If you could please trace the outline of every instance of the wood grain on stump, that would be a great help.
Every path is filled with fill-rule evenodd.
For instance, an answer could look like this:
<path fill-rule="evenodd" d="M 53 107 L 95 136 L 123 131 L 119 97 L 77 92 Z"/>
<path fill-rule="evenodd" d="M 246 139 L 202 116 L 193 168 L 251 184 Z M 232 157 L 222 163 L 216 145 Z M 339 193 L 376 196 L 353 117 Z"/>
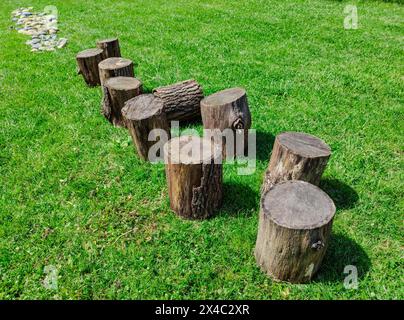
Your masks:
<path fill-rule="evenodd" d="M 316 186 L 306 182 L 305 181 L 287 181 L 276 185 L 262 196 L 261 203 L 258 232 L 255 250 L 255 256 L 257 263 L 266 274 L 276 280 L 287 281 L 297 283 L 309 281 L 319 268 L 328 244 L 335 212 L 335 205 L 328 195 Z"/>
<path fill-rule="evenodd" d="M 285 132 L 278 135 L 275 140 L 269 165 L 265 174 L 262 190 L 262 194 L 279 182 L 290 180 L 303 180 L 315 185 L 319 185 L 321 177 L 326 167 L 329 158 L 331 154 L 331 149 L 324 141 L 314 136 L 308 134 L 296 132 Z"/>
<path fill-rule="evenodd" d="M 78 67 L 78 73 L 82 75 L 84 79 L 88 86 L 96 86 L 101 84 L 100 80 L 99 71 L 99 66 L 98 68 L 99 63 L 105 59 L 103 50 L 94 48 L 95 49 L 88 49 L 81 52 L 77 54 L 76 59 Z"/>
<path fill-rule="evenodd" d="M 217 159 L 221 156 L 221 151 L 218 145 L 214 145 L 210 140 L 201 138 L 194 136 L 182 136 L 180 137 L 175 137 L 165 144 L 164 149 L 164 154 L 166 165 L 166 174 L 170 200 L 170 207 L 174 211 L 181 217 L 187 219 L 204 219 L 213 215 L 214 211 L 218 209 L 222 202 L 222 163 L 217 163 Z"/>
<path fill-rule="evenodd" d="M 100 80 L 102 86 L 109 78 L 121 76 L 130 77 L 134 77 L 134 69 L 133 62 L 128 59 L 117 57 L 109 58 L 104 60 L 99 63 L 99 68 Z"/>
<path fill-rule="evenodd" d="M 241 88 L 231 88 L 217 92 L 205 98 L 201 102 L 201 112 L 204 129 L 218 129 L 223 132 L 226 129 L 232 129 L 234 136 L 234 147 L 231 151 L 236 156 L 236 134 L 243 134 L 241 141 L 245 143 L 242 149 L 246 149 L 248 145 L 248 130 L 251 126 L 251 116 L 249 108 L 245 89 Z M 223 136 L 223 156 L 226 156 L 226 140 Z"/>
<path fill-rule="evenodd" d="M 165 112 L 169 121 L 175 120 L 178 121 L 188 121 L 200 118 L 200 102 L 203 97 L 203 92 L 201 87 L 195 80 L 192 79 L 165 86 L 153 89 L 154 96 L 161 98 L 164 102 L 165 108 Z"/>
<path fill-rule="evenodd" d="M 154 129 L 160 129 L 165 130 L 169 138 L 170 132 L 169 125 L 165 113 L 163 112 L 164 108 L 163 101 L 152 94 L 144 94 L 128 100 L 122 110 L 122 114 L 125 120 L 126 124 L 138 153 L 141 159 L 148 160 L 148 154 L 149 150 L 157 141 L 149 141 L 149 133 Z"/>
<path fill-rule="evenodd" d="M 111 39 L 106 39 L 97 41 L 97 48 L 102 49 L 104 52 L 105 60 L 106 58 L 117 57 L 121 57 L 121 55 L 119 41 L 117 38 L 109 38 Z"/>
<path fill-rule="evenodd" d="M 107 80 L 104 84 L 103 96 L 102 105 L 102 113 L 108 121 L 110 121 L 114 126 L 121 127 L 125 127 L 125 122 L 122 115 L 121 111 L 124 106 L 125 102 L 136 96 L 141 95 L 142 85 L 138 79 L 130 77 L 115 77 Z"/>

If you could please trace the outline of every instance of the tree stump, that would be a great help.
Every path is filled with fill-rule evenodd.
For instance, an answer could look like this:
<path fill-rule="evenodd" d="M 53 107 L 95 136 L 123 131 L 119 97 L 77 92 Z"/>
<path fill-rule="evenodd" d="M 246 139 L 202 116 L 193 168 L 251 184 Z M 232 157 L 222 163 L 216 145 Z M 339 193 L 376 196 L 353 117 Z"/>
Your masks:
<path fill-rule="evenodd" d="M 148 158 L 149 149 L 157 142 L 153 141 L 149 141 L 149 133 L 154 129 L 160 129 L 165 130 L 169 138 L 170 132 L 169 125 L 165 113 L 163 112 L 164 108 L 163 101 L 152 94 L 144 94 L 133 98 L 126 102 L 124 108 L 122 109 L 122 113 L 140 158 L 146 161 Z"/>
<path fill-rule="evenodd" d="M 276 185 L 262 196 L 258 232 L 255 250 L 256 262 L 266 274 L 276 280 L 298 283 L 309 281 L 319 268 L 326 251 L 332 226 L 333 219 L 335 212 L 335 205 L 328 195 L 316 186 L 306 182 L 305 181 L 287 181 Z"/>
<path fill-rule="evenodd" d="M 214 145 L 210 140 L 201 138 L 194 136 L 182 136 L 180 137 L 175 137 L 165 144 L 164 149 L 164 154 L 166 166 L 166 173 L 171 209 L 177 213 L 180 217 L 187 219 L 204 219 L 212 216 L 214 212 L 221 206 L 222 198 L 222 164 L 217 161 L 221 154 L 221 150 L 218 145 Z"/>
<path fill-rule="evenodd" d="M 109 78 L 121 76 L 130 77 L 134 77 L 134 68 L 132 60 L 116 57 L 108 58 L 104 60 L 99 63 L 99 68 L 100 80 L 102 86 Z"/>
<path fill-rule="evenodd" d="M 176 83 L 172 85 L 156 88 L 153 91 L 154 95 L 164 101 L 165 112 L 169 121 L 175 120 L 178 121 L 188 121 L 200 118 L 200 102 L 203 97 L 203 92 L 201 86 L 194 80 L 192 79 Z"/>
<path fill-rule="evenodd" d="M 117 127 L 126 127 L 121 111 L 124 106 L 125 102 L 136 96 L 141 95 L 142 85 L 138 79 L 129 77 L 115 77 L 107 80 L 104 84 L 103 96 L 102 103 L 102 109 L 101 111 L 107 120 Z"/>
<path fill-rule="evenodd" d="M 103 49 L 105 58 L 117 57 L 121 57 L 119 41 L 117 38 L 112 38 L 110 39 L 106 39 L 97 41 L 97 48 Z"/>
<path fill-rule="evenodd" d="M 82 74 L 83 77 L 88 86 L 96 86 L 101 84 L 100 80 L 99 71 L 99 66 L 98 68 L 99 63 L 105 59 L 104 55 L 103 50 L 99 49 L 87 49 L 77 54 L 76 59 L 78 67 L 78 74 Z"/>
<path fill-rule="evenodd" d="M 321 178 L 326 166 L 331 153 L 331 149 L 324 141 L 314 136 L 308 134 L 296 132 L 285 132 L 278 135 L 275 140 L 269 165 L 265 175 L 262 190 L 263 193 L 274 185 L 280 182 L 290 180 L 302 180 L 318 186 Z"/>
<path fill-rule="evenodd" d="M 222 132 L 226 129 L 231 129 L 234 137 L 233 144 L 234 147 L 227 150 L 225 137 L 223 135 L 223 156 L 230 157 L 230 152 L 235 155 L 240 146 L 236 146 L 236 134 L 242 134 L 243 139 L 240 140 L 245 144 L 241 149 L 244 153 L 248 145 L 248 130 L 251 126 L 251 116 L 249 108 L 245 89 L 241 88 L 231 88 L 217 92 L 205 98 L 201 102 L 201 112 L 204 129 L 218 129 Z"/>

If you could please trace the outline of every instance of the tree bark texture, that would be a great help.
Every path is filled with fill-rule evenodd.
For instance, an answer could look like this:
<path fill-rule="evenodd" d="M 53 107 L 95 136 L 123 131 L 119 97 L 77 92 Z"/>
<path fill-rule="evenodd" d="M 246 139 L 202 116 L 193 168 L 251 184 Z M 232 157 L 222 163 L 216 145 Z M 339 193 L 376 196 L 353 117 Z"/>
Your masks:
<path fill-rule="evenodd" d="M 167 86 L 160 87 L 153 90 L 153 94 L 157 97 L 163 100 L 164 104 L 165 112 L 169 121 L 191 121 L 200 118 L 200 102 L 203 97 L 203 92 L 201 87 L 194 79 L 187 80 Z"/>
<path fill-rule="evenodd" d="M 221 153 L 219 146 L 214 146 L 210 140 L 205 139 L 193 136 L 182 136 L 171 139 L 164 147 L 164 153 L 166 165 L 166 174 L 170 200 L 170 207 L 174 211 L 181 217 L 187 219 L 205 219 L 211 217 L 217 209 L 221 206 L 222 200 L 222 164 L 216 162 Z M 193 152 L 200 147 L 201 153 Z M 189 152 L 191 146 L 194 151 Z"/>

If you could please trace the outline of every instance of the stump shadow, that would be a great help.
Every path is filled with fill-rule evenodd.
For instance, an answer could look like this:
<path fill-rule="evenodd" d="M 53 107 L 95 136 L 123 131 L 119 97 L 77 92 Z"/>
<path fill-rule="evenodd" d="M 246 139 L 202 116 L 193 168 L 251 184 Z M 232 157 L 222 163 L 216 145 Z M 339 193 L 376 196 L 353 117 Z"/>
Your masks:
<path fill-rule="evenodd" d="M 221 209 L 219 213 L 220 216 L 235 216 L 239 215 L 248 216 L 255 214 L 259 206 L 259 192 L 255 192 L 251 187 L 245 184 L 241 184 L 237 182 L 223 182 L 223 203 Z"/>
<path fill-rule="evenodd" d="M 371 267 L 371 262 L 367 254 L 359 244 L 346 236 L 341 234 L 331 234 L 330 243 L 322 264 L 319 270 L 311 282 L 334 283 L 342 283 L 349 273 L 344 273 L 344 268 L 349 265 L 356 266 L 358 273 L 358 280 L 364 277 Z"/>
<path fill-rule="evenodd" d="M 320 188 L 327 193 L 334 202 L 337 209 L 348 209 L 354 207 L 359 198 L 358 194 L 353 188 L 341 181 L 336 179 L 323 178 L 320 183 Z"/>
<path fill-rule="evenodd" d="M 275 140 L 275 136 L 268 132 L 264 132 L 260 131 L 257 130 L 256 135 L 256 144 L 257 148 L 256 153 L 256 157 L 258 161 L 269 163 L 270 156 L 273 146 Z"/>

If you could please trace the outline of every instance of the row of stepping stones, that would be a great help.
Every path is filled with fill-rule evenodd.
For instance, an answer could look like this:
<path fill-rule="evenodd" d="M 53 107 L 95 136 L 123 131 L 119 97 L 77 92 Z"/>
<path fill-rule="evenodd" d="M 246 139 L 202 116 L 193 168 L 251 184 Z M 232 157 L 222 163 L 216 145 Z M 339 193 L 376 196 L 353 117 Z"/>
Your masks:
<path fill-rule="evenodd" d="M 268 167 L 263 180 L 255 255 L 257 263 L 267 275 L 276 280 L 295 282 L 308 282 L 318 270 L 328 245 L 335 208 L 333 201 L 318 186 L 331 153 L 330 147 L 322 140 L 309 134 L 296 132 L 283 132 L 276 137 Z M 79 72 L 89 86 L 102 85 L 102 113 L 109 122 L 118 127 L 126 127 L 131 135 L 139 157 L 145 161 L 149 161 L 148 154 L 155 142 L 148 139 L 150 132 L 154 129 L 163 129 L 170 138 L 170 121 L 186 121 L 201 119 L 205 129 L 231 130 L 236 133 L 243 129 L 247 133 L 251 126 L 251 118 L 246 91 L 242 88 L 234 88 L 226 89 L 205 97 L 201 86 L 193 79 L 153 89 L 152 93 L 143 93 L 141 80 L 135 78 L 133 61 L 121 57 L 118 38 L 97 41 L 95 48 L 80 52 L 76 57 Z M 223 192 L 223 173 L 221 161 L 216 161 L 228 153 L 226 143 L 219 144 L 213 143 L 211 137 L 200 137 L 187 135 L 168 139 L 164 146 L 164 154 L 167 182 L 171 209 L 181 217 L 187 219 L 205 219 L 211 217 L 222 206 Z M 244 134 L 244 145 L 247 149 L 247 134 Z M 198 150 L 201 152 L 190 154 L 189 150 Z"/>
<path fill-rule="evenodd" d="M 57 33 L 59 30 L 57 26 L 57 16 L 53 14 L 49 14 L 45 12 L 34 12 L 33 7 L 21 8 L 17 9 L 12 12 L 12 21 L 17 25 L 13 27 L 19 33 L 30 36 L 32 38 L 25 43 L 30 46 L 32 52 L 45 51 L 54 51 L 62 48 L 67 45 L 68 40 L 65 38 L 58 38 Z"/>

